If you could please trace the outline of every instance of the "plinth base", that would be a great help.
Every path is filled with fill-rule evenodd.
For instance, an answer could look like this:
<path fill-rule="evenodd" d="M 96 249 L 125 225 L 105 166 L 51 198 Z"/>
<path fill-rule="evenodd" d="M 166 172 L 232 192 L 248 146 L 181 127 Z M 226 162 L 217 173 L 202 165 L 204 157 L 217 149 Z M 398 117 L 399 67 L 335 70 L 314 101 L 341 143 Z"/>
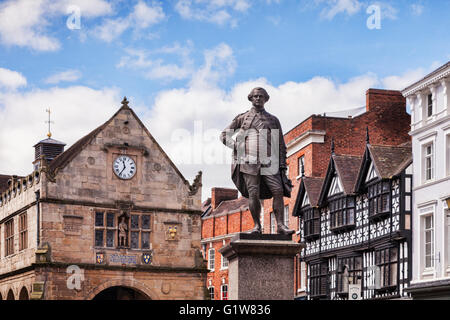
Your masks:
<path fill-rule="evenodd" d="M 229 244 L 218 251 L 229 260 L 228 273 L 228 291 L 230 300 L 294 300 L 294 256 L 299 253 L 304 245 L 293 242 L 290 237 L 275 235 L 259 235 L 238 234 Z"/>

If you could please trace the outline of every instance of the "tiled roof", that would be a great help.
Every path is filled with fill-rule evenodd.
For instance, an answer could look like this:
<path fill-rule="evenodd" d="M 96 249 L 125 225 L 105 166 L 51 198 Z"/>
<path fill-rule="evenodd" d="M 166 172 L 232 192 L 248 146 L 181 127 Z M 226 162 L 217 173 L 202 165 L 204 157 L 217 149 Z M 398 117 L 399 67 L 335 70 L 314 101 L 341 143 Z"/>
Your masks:
<path fill-rule="evenodd" d="M 248 210 L 248 199 L 242 196 L 238 199 L 222 201 L 215 209 L 211 210 L 208 211 L 210 212 L 205 212 L 202 218 L 206 218 L 223 214 L 227 214 L 236 212 Z"/>
<path fill-rule="evenodd" d="M 369 145 L 369 150 L 373 160 L 377 172 L 381 178 L 385 179 L 389 179 L 398 174 L 408 165 L 412 162 L 412 149 L 410 145 L 398 146 L 387 146 Z"/>
<path fill-rule="evenodd" d="M 324 180 L 323 178 L 309 177 L 303 177 L 302 180 L 309 198 L 310 205 L 313 207 L 317 206 L 319 201 L 320 193 Z"/>
<path fill-rule="evenodd" d="M 355 190 L 355 187 L 357 180 L 363 157 L 356 156 L 340 155 L 332 155 L 336 170 L 342 183 L 342 187 L 344 188 L 344 194 L 353 194 Z"/>

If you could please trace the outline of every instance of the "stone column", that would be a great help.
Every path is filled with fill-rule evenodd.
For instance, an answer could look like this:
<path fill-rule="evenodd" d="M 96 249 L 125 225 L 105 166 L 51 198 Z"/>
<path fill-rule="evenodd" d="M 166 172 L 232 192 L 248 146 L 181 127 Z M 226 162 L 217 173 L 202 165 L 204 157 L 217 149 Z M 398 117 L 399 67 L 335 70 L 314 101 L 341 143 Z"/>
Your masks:
<path fill-rule="evenodd" d="M 220 249 L 219 252 L 228 259 L 229 263 L 228 269 L 229 273 L 228 291 L 230 300 L 294 300 L 294 259 L 304 245 L 293 242 L 291 236 L 275 235 L 270 234 L 256 235 L 241 233 L 233 238 L 230 244 Z"/>

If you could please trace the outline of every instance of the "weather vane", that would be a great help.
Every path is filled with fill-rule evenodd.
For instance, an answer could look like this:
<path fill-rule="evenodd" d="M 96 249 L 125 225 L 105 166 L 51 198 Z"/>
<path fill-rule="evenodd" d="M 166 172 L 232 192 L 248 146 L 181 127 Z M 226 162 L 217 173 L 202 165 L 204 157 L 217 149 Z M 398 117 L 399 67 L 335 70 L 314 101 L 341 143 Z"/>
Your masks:
<path fill-rule="evenodd" d="M 48 123 L 48 131 L 47 135 L 49 139 L 52 136 L 51 131 L 51 123 L 55 123 L 52 121 L 51 122 L 50 116 L 51 112 L 49 107 L 48 109 L 46 109 L 47 114 L 48 112 L 48 121 L 45 122 Z"/>

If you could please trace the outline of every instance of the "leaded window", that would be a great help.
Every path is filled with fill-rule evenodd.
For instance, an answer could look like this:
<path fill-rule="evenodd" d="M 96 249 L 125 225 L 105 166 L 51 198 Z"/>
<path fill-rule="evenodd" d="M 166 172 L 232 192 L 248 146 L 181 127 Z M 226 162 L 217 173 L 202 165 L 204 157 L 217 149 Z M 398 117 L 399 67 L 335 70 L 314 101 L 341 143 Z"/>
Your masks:
<path fill-rule="evenodd" d="M 4 229 L 5 235 L 5 256 L 8 256 L 14 253 L 14 220 L 12 219 L 5 223 L 5 231 Z"/>
<path fill-rule="evenodd" d="M 130 244 L 132 249 L 150 249 L 150 216 L 146 215 L 132 214 L 131 217 L 131 240 Z"/>
<path fill-rule="evenodd" d="M 338 293 L 349 293 L 349 284 L 361 284 L 362 274 L 362 256 L 351 256 L 353 257 L 338 258 L 338 266 L 337 285 Z"/>
<path fill-rule="evenodd" d="M 27 220 L 27 213 L 24 213 L 19 216 L 19 251 L 26 249 L 28 247 L 28 243 Z"/>
<path fill-rule="evenodd" d="M 320 213 L 318 209 L 319 208 L 314 208 L 308 207 L 302 210 L 302 214 L 304 222 L 304 235 L 305 239 L 310 240 L 310 239 L 318 237 L 320 234 Z"/>
<path fill-rule="evenodd" d="M 344 229 L 355 226 L 355 198 L 352 196 L 345 196 L 329 201 L 330 219 L 330 227 L 333 231 L 337 231 L 341 229 Z"/>
<path fill-rule="evenodd" d="M 95 214 L 95 247 L 105 247 L 112 248 L 115 246 L 115 242 L 117 230 L 115 222 L 115 214 L 111 212 L 106 212 L 97 211 Z"/>
<path fill-rule="evenodd" d="M 398 260 L 398 251 L 397 247 L 384 248 L 386 249 L 377 250 L 375 254 L 375 260 L 376 264 L 379 269 L 379 277 L 380 281 L 379 285 L 380 289 L 388 289 L 397 285 Z"/>
<path fill-rule="evenodd" d="M 375 184 L 369 185 L 368 188 L 369 213 L 369 217 L 377 217 L 381 216 L 390 212 L 390 189 L 391 189 L 389 181 L 382 181 Z"/>
<path fill-rule="evenodd" d="M 310 271 L 310 294 L 311 298 L 316 298 L 325 297 L 328 292 L 328 267 L 326 262 L 319 262 L 321 263 L 311 264 Z"/>

